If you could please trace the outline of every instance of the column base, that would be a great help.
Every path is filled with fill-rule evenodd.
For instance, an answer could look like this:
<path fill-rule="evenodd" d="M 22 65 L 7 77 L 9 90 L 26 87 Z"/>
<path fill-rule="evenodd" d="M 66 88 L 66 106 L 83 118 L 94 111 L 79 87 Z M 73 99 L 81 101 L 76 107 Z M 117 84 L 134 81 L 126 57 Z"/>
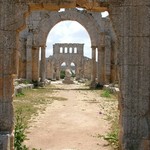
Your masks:
<path fill-rule="evenodd" d="M 101 89 L 103 89 L 104 85 L 103 87 L 103 84 L 98 83 L 100 82 L 92 81 L 90 85 L 90 88 Z"/>
<path fill-rule="evenodd" d="M 0 150 L 14 150 L 13 145 L 13 135 L 12 135 L 5 133 L 0 133 Z"/>
<path fill-rule="evenodd" d="M 96 81 L 91 81 L 90 88 L 96 88 Z"/>
<path fill-rule="evenodd" d="M 127 141 L 122 144 L 121 142 L 120 146 L 120 149 L 125 150 L 150 150 L 150 140 L 148 139 L 138 139 L 140 140 L 136 139 L 138 140 L 125 140 Z"/>
<path fill-rule="evenodd" d="M 32 82 L 34 86 L 34 87 L 38 87 L 39 85 L 39 81 L 37 80 L 32 80 Z"/>

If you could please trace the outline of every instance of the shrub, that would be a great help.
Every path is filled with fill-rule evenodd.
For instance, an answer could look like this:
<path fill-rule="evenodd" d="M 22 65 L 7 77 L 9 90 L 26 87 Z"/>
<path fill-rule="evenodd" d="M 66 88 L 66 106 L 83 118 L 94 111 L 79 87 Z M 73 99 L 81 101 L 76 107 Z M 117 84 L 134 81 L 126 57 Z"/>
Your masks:
<path fill-rule="evenodd" d="M 22 116 L 22 110 L 18 110 L 16 111 L 15 126 L 14 140 L 14 144 L 15 150 L 28 150 L 28 148 L 23 143 L 26 139 L 27 137 L 25 133 L 25 131 L 27 127 L 27 126 L 24 120 L 24 116 Z"/>
<path fill-rule="evenodd" d="M 119 130 L 117 127 L 116 129 L 114 129 L 109 133 L 105 136 L 103 138 L 109 142 L 115 150 L 118 150 L 119 146 L 119 140 L 118 136 Z"/>
<path fill-rule="evenodd" d="M 60 73 L 60 78 L 63 79 L 65 78 L 65 71 L 63 69 Z"/>
<path fill-rule="evenodd" d="M 16 97 L 19 97 L 24 96 L 24 93 L 20 92 L 16 94 Z"/>

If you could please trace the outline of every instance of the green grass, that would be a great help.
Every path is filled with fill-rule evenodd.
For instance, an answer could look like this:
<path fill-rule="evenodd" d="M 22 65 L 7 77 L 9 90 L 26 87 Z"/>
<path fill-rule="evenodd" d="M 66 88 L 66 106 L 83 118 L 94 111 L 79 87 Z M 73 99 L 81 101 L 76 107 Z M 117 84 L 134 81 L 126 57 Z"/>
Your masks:
<path fill-rule="evenodd" d="M 21 93 L 17 93 L 16 96 L 17 97 L 25 96 L 24 95 L 24 93 L 20 92 Z"/>
<path fill-rule="evenodd" d="M 39 111 L 41 111 L 45 110 L 45 108 L 47 104 L 51 104 L 54 100 L 49 97 L 48 95 L 53 92 L 53 91 L 50 86 L 44 88 L 30 89 L 24 90 L 23 93 L 19 93 L 15 98 L 14 96 L 14 106 L 15 112 L 20 110 L 22 111 L 22 115 L 25 116 L 25 121 L 27 121 L 27 122 L 31 119 L 32 115 L 37 115 Z"/>
<path fill-rule="evenodd" d="M 111 98 L 111 91 L 107 89 L 103 90 L 103 92 L 101 93 L 101 97 L 110 98 Z"/>
<path fill-rule="evenodd" d="M 105 111 L 105 116 L 106 118 L 105 119 L 110 122 L 111 126 L 110 125 L 110 130 L 104 135 L 99 135 L 98 133 L 98 137 L 101 138 L 105 139 L 113 148 L 114 150 L 118 150 L 119 148 L 119 135 L 118 137 L 119 131 L 119 113 L 117 105 L 118 104 L 116 96 L 112 94 L 110 90 L 103 90 L 101 94 L 102 95 L 100 96 L 105 98 L 104 101 L 105 104 L 101 106 L 100 104 L 101 109 L 103 106 L 105 110 L 104 113 Z M 108 107 L 109 109 L 106 108 Z"/>
<path fill-rule="evenodd" d="M 38 115 L 39 112 L 43 112 L 45 109 L 47 104 L 51 104 L 52 103 L 56 100 L 57 101 L 66 101 L 67 99 L 68 98 L 60 97 L 55 97 L 50 95 L 56 91 L 52 90 L 54 89 L 54 86 L 50 85 L 43 88 L 29 89 L 23 90 L 23 93 L 18 93 L 16 97 L 14 97 L 14 104 L 15 112 L 20 110 L 22 111 L 22 115 L 25 116 L 25 121 L 27 122 L 32 118 L 30 117 Z"/>
<path fill-rule="evenodd" d="M 102 137 L 109 142 L 114 149 L 114 150 L 118 150 L 119 148 L 119 134 L 118 136 L 119 132 L 119 122 L 118 124 L 119 120 L 118 122 L 118 117 L 114 118 L 111 122 L 112 126 L 111 124 L 111 128 L 110 132 L 109 132 L 104 136 Z"/>
<path fill-rule="evenodd" d="M 119 114 L 118 110 L 114 109 L 115 110 L 111 110 L 111 112 L 108 112 L 111 114 L 107 114 L 107 120 L 110 121 L 111 125 L 110 131 L 105 135 L 102 137 L 106 140 L 107 140 L 114 149 L 114 150 L 118 150 L 119 148 Z"/>

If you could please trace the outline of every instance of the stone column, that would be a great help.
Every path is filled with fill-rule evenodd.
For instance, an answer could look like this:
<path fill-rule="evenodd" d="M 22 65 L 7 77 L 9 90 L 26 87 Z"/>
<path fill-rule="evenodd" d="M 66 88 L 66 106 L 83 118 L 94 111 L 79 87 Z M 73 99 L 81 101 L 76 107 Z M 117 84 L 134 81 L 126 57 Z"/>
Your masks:
<path fill-rule="evenodd" d="M 98 48 L 98 83 L 102 85 L 104 84 L 104 73 L 105 75 L 104 70 L 104 46 L 102 45 L 101 44 Z"/>
<path fill-rule="evenodd" d="M 40 68 L 41 72 L 41 82 L 44 82 L 46 78 L 46 60 L 45 56 L 46 58 L 45 53 L 45 46 L 42 46 L 41 49 L 41 66 L 40 64 L 41 70 Z"/>
<path fill-rule="evenodd" d="M 32 81 L 32 33 L 29 33 L 27 38 L 26 49 L 26 79 Z"/>
<path fill-rule="evenodd" d="M 16 29 L 16 22 L 14 22 L 15 18 L 15 3 L 12 1 L 5 0 L 0 2 L 0 53 L 0 150 L 13 150 L 13 135 L 14 123 L 13 116 L 14 118 L 13 106 L 12 101 L 13 103 L 13 98 L 14 88 L 13 81 L 14 75 L 18 74 L 17 73 L 17 58 L 16 37 L 17 36 Z"/>
<path fill-rule="evenodd" d="M 38 84 L 39 78 L 39 47 L 34 47 L 32 50 L 32 80 L 33 82 L 37 82 Z"/>
<path fill-rule="evenodd" d="M 22 58 L 23 57 L 19 58 L 19 78 L 26 78 L 26 66 L 25 68 L 26 64 L 22 59 Z"/>
<path fill-rule="evenodd" d="M 95 83 L 96 75 L 96 46 L 92 46 L 92 74 L 91 79 L 93 83 Z"/>
<path fill-rule="evenodd" d="M 51 79 L 54 79 L 54 62 L 51 63 L 51 69 L 50 67 L 51 73 Z"/>
<path fill-rule="evenodd" d="M 109 84 L 110 83 L 111 71 L 111 40 L 110 36 L 106 35 L 105 36 L 105 63 L 104 61 L 105 67 L 105 84 Z"/>
<path fill-rule="evenodd" d="M 60 78 L 60 69 L 61 68 L 57 67 L 56 74 L 56 80 L 59 80 Z"/>
<path fill-rule="evenodd" d="M 111 53 L 111 79 L 110 79 L 112 83 L 118 83 L 118 76 L 117 78 L 118 73 L 117 68 L 117 64 L 118 60 L 117 55 L 116 43 L 113 42 L 112 44 Z"/>
<path fill-rule="evenodd" d="M 150 150 L 150 17 L 150 1 L 144 0 L 143 1 L 139 0 L 135 1 L 129 0 L 116 1 L 116 3 L 112 0 L 111 0 L 112 4 L 110 3 L 109 7 L 111 16 L 113 23 L 114 28 L 115 26 L 115 31 L 117 31 L 118 41 L 118 48 L 119 60 L 118 64 L 119 66 L 119 70 L 120 90 L 121 90 L 119 98 L 120 118 L 120 150 Z"/>

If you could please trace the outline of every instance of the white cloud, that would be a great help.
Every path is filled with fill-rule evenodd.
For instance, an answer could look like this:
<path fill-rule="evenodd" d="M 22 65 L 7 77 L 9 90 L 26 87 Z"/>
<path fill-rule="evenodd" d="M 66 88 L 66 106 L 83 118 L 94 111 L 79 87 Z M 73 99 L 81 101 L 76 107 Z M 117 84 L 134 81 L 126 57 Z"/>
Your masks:
<path fill-rule="evenodd" d="M 52 49 L 53 44 L 58 43 L 83 43 L 84 45 L 84 55 L 91 58 L 91 43 L 90 38 L 85 28 L 77 22 L 75 21 L 65 21 L 58 23 L 50 32 L 48 36 L 47 41 L 46 57 L 49 57 L 47 56 L 52 55 L 53 50 Z"/>

